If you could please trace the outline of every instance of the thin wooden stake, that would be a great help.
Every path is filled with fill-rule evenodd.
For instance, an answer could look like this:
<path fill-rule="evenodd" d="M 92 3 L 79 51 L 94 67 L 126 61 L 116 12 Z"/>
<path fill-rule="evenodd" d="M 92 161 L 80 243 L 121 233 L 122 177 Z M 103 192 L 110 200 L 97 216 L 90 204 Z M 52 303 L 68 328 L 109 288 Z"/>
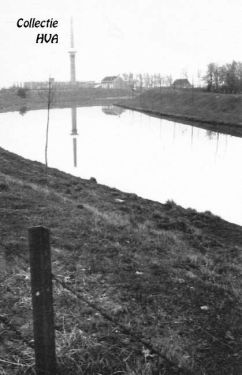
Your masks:
<path fill-rule="evenodd" d="M 28 232 L 29 236 L 30 264 L 33 313 L 34 342 L 35 350 L 36 372 L 37 375 L 56 375 L 56 365 L 55 342 L 54 319 L 52 287 L 51 257 L 49 239 L 49 230 L 43 227 L 39 226 L 30 228 Z"/>

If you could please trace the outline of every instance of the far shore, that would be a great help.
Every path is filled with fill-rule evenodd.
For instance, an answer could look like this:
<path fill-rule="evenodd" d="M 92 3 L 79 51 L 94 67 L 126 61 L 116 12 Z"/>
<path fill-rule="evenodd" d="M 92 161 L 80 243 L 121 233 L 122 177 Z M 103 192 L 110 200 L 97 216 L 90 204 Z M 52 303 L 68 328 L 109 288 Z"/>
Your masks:
<path fill-rule="evenodd" d="M 147 90 L 142 93 L 131 94 L 129 89 L 78 88 L 71 90 L 55 90 L 50 108 L 64 108 L 90 106 L 115 105 L 128 109 L 138 111 L 154 117 L 164 118 L 216 132 L 239 137 L 242 137 L 242 95 L 209 93 L 201 90 L 182 89 L 162 88 Z M 19 97 L 17 88 L 0 90 L 0 113 L 16 111 L 23 113 L 30 110 L 47 109 L 48 95 L 47 90 L 26 90 L 26 97 Z"/>
<path fill-rule="evenodd" d="M 129 90 L 113 89 L 91 88 L 79 88 L 71 90 L 57 90 L 53 92 L 53 99 L 51 102 L 51 108 L 66 108 L 74 106 L 78 107 L 85 106 L 112 105 L 114 101 L 128 99 L 130 94 Z M 26 90 L 26 97 L 20 97 L 17 93 L 19 89 L 14 89 L 0 90 L 0 113 L 15 111 L 24 111 L 43 109 L 47 108 L 48 100 L 48 94 L 47 90 Z"/>
<path fill-rule="evenodd" d="M 131 99 L 124 99 L 116 103 L 116 105 L 129 109 L 145 113 L 149 115 L 161 118 L 165 118 L 213 131 L 234 136 L 242 137 L 242 95 L 208 93 L 200 90 L 176 90 L 169 88 L 162 88 L 162 90 L 158 89 L 153 89 L 146 91 L 142 94 Z"/>

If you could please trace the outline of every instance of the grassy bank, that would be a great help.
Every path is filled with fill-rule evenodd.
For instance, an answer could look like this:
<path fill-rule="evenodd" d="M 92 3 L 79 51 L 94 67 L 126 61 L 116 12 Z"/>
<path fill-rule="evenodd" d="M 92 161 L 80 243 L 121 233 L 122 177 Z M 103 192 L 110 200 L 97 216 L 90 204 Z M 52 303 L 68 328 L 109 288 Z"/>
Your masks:
<path fill-rule="evenodd" d="M 21 340 L 32 340 L 32 325 L 27 236 L 27 228 L 36 225 L 44 225 L 51 229 L 51 237 L 53 273 L 68 286 L 102 309 L 96 309 L 78 300 L 60 284 L 54 283 L 56 338 L 59 373 L 67 375 L 98 374 L 150 375 L 154 374 L 239 375 L 242 371 L 241 273 L 242 228 L 224 221 L 208 212 L 200 214 L 191 209 L 184 209 L 171 202 L 161 204 L 97 184 L 94 180 L 83 180 L 50 168 L 47 179 L 43 164 L 32 162 L 0 149 L 0 265 L 1 269 L 0 314 L 1 321 L 0 370 L 1 374 L 33 374 L 33 350 Z M 149 343 L 155 351 L 148 349 L 137 337 Z M 111 321 L 104 316 L 103 310 L 111 317 Z M 22 339 L 11 327 L 21 333 Z M 120 325 L 127 327 L 126 333 Z"/>
<path fill-rule="evenodd" d="M 120 99 L 128 98 L 130 94 L 128 90 L 116 90 L 97 88 L 78 88 L 71 90 L 62 90 L 53 88 L 53 100 L 51 104 L 51 108 L 59 108 L 77 106 L 82 106 L 103 105 L 112 104 L 113 101 Z M 0 92 L 0 112 L 17 111 L 22 111 L 37 109 L 47 108 L 48 96 L 47 90 L 27 90 L 25 99 L 17 95 L 18 89 L 2 89 Z"/>
<path fill-rule="evenodd" d="M 176 89 L 164 88 L 162 89 L 154 89 L 147 91 L 140 95 L 132 99 L 121 100 L 120 104 L 128 108 L 139 110 L 155 116 L 166 117 L 177 120 L 190 123 L 203 128 L 228 134 L 242 136 L 242 95 L 222 94 L 210 93 L 199 90 L 186 89 L 180 90 Z"/>

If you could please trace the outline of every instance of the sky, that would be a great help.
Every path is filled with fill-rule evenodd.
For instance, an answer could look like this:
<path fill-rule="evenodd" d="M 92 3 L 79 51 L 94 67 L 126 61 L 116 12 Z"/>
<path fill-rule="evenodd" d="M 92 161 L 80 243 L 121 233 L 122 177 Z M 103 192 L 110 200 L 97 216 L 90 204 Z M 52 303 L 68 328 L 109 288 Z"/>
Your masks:
<path fill-rule="evenodd" d="M 221 64 L 233 61 L 242 61 L 242 0 L 34 0 L 8 1 L 0 0 L 0 44 L 1 48 L 0 71 L 0 87 L 6 87 L 10 85 L 27 81 L 47 80 L 51 76 L 57 80 L 66 81 L 70 79 L 70 68 L 68 50 L 70 46 L 70 17 L 74 19 L 74 34 L 76 54 L 76 80 L 91 80 L 100 81 L 105 75 L 117 75 L 125 72 L 142 73 L 160 73 L 164 75 L 171 74 L 174 79 L 181 78 L 186 71 L 190 80 L 197 80 L 198 70 L 204 75 L 208 63 L 215 62 Z M 19 18 L 30 19 L 31 17 L 40 20 L 51 18 L 58 21 L 58 27 L 54 29 L 24 28 L 17 28 L 17 22 Z M 36 44 L 37 33 L 58 34 L 58 43 Z"/>

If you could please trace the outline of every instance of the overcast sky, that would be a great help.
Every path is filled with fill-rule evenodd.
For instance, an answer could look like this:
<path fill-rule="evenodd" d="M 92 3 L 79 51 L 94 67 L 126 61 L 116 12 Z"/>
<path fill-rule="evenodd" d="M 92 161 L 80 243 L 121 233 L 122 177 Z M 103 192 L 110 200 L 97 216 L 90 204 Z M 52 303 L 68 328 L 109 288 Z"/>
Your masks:
<path fill-rule="evenodd" d="M 74 17 L 75 47 L 77 51 L 76 62 L 76 75 L 78 80 L 100 80 L 106 75 L 114 75 L 124 72 L 143 72 L 167 74 L 172 74 L 173 78 L 179 78 L 184 71 L 188 71 L 190 79 L 193 74 L 196 79 L 198 69 L 204 72 L 209 62 L 225 63 L 234 60 L 242 60 L 242 0 L 34 0 L 6 1 L 0 0 L 0 44 L 1 48 L 0 71 L 0 86 L 9 85 L 15 82 L 20 82 L 32 80 L 47 80 L 50 75 L 57 80 L 69 80 L 69 56 L 67 52 L 70 44 L 70 16 Z M 29 19 L 33 17 L 40 20 L 51 18 L 58 20 L 59 26 L 55 29 L 17 28 L 16 23 L 19 18 Z M 37 32 L 52 33 L 58 33 L 59 39 L 59 44 L 35 44 Z"/>

